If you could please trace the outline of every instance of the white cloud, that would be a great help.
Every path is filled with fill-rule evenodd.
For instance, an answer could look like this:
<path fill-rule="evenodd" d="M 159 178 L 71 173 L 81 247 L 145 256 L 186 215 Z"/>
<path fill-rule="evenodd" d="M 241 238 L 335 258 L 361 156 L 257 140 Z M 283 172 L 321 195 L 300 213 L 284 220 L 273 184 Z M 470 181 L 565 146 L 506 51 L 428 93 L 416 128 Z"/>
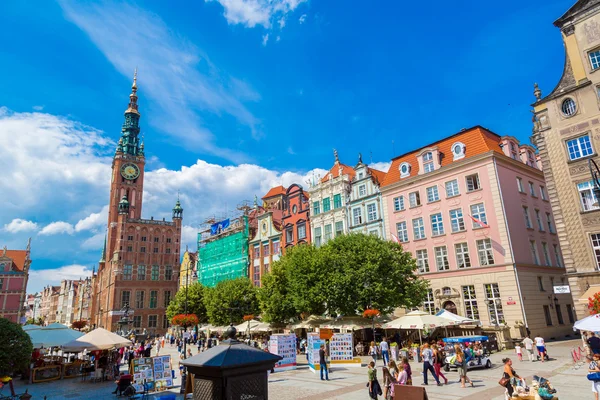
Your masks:
<path fill-rule="evenodd" d="M 278 22 L 280 29 L 284 28 L 286 23 L 286 22 L 285 18 L 281 17 L 283 18 L 280 18 Z"/>
<path fill-rule="evenodd" d="M 38 230 L 38 226 L 37 223 L 30 221 L 17 218 L 8 223 L 4 225 L 4 231 L 11 233 L 23 232 L 34 231 Z"/>
<path fill-rule="evenodd" d="M 52 285 L 59 285 L 62 280 L 75 280 L 82 278 L 88 277 L 92 274 L 92 269 L 83 265 L 75 264 L 64 266 L 54 269 L 30 269 L 27 292 L 30 293 L 40 292 L 45 286 Z"/>
<path fill-rule="evenodd" d="M 38 234 L 43 235 L 68 234 L 73 234 L 75 230 L 72 224 L 64 221 L 57 221 L 49 224 L 44 227 Z"/>
<path fill-rule="evenodd" d="M 391 165 L 391 162 L 377 162 L 369 164 L 369 167 L 382 171 L 387 173 Z"/>
<path fill-rule="evenodd" d="M 67 18 L 87 34 L 91 40 L 120 73 L 130 78 L 136 65 L 141 67 L 138 73 L 139 96 L 149 96 L 152 106 L 146 115 L 151 115 L 149 123 L 156 128 L 172 136 L 189 148 L 205 151 L 223 158 L 238 162 L 247 159 L 242 153 L 218 147 L 213 133 L 203 122 L 202 113 L 225 114 L 232 116 L 254 137 L 260 137 L 260 121 L 246 107 L 243 102 L 261 98 L 247 83 L 240 87 L 240 80 L 229 76 L 210 61 L 208 55 L 172 30 L 159 17 L 131 4 L 106 2 L 99 5 L 89 5 L 64 0 L 60 3 Z M 135 15 L 135 27 L 132 29 L 132 15 Z"/>
<path fill-rule="evenodd" d="M 33 109 L 33 110 L 37 111 L 41 111 L 45 108 L 44 107 L 43 105 L 37 105 L 32 107 Z"/>
<path fill-rule="evenodd" d="M 98 233 L 93 236 L 88 238 L 82 242 L 81 247 L 86 250 L 100 250 L 103 248 L 104 244 L 105 237 L 105 233 L 101 232 L 102 233 Z"/>
<path fill-rule="evenodd" d="M 295 155 L 296 154 L 294 150 L 290 145 L 287 149 L 287 153 L 291 155 Z"/>
<path fill-rule="evenodd" d="M 99 213 L 92 213 L 87 217 L 83 219 L 79 220 L 75 226 L 75 229 L 77 232 L 87 230 L 92 230 L 107 223 L 108 213 L 108 205 L 105 205 Z"/>
<path fill-rule="evenodd" d="M 262 45 L 265 46 L 266 46 L 269 39 L 269 35 L 268 33 L 262 36 Z"/>
<path fill-rule="evenodd" d="M 229 24 L 241 24 L 251 28 L 260 25 L 267 29 L 271 28 L 272 22 L 276 19 L 282 28 L 285 24 L 285 20 L 289 14 L 293 12 L 300 4 L 308 0 L 204 0 L 208 2 L 216 1 L 222 5 L 225 11 L 224 15 Z M 283 20 L 283 26 L 281 20 Z"/>
<path fill-rule="evenodd" d="M 197 241 L 198 227 L 189 226 L 185 224 L 182 228 L 182 235 L 181 239 L 182 247 L 182 254 L 186 244 L 191 252 L 197 250 Z"/>
<path fill-rule="evenodd" d="M 276 38 L 276 40 L 278 43 L 281 39 L 282 38 L 278 35 Z"/>
<path fill-rule="evenodd" d="M 307 15 L 308 14 L 302 14 L 299 19 L 299 23 L 302 24 L 306 21 Z"/>

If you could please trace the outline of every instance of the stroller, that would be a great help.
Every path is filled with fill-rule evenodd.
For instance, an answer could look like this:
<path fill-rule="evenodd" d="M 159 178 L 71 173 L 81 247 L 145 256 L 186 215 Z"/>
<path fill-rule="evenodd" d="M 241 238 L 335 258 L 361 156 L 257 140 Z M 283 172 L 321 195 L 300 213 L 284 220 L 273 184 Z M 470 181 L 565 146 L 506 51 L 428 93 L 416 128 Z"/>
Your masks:
<path fill-rule="evenodd" d="M 548 399 L 548 400 L 553 398 L 556 391 L 550 383 L 549 381 L 542 377 L 535 375 L 534 374 L 533 379 L 533 380 L 538 382 L 538 395 L 543 399 Z"/>
<path fill-rule="evenodd" d="M 547 348 L 544 354 L 544 361 L 549 361 L 550 359 L 547 352 Z M 537 361 L 540 361 L 541 359 L 541 357 L 539 353 L 537 355 Z"/>

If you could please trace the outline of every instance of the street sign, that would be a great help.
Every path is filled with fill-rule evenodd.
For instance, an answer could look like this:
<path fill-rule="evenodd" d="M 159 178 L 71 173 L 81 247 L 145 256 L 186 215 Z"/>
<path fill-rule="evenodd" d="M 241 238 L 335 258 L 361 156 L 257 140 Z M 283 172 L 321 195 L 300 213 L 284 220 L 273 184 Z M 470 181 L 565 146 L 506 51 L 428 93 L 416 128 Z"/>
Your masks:
<path fill-rule="evenodd" d="M 561 285 L 559 286 L 553 286 L 554 294 L 565 294 L 570 293 L 570 286 L 568 285 Z"/>

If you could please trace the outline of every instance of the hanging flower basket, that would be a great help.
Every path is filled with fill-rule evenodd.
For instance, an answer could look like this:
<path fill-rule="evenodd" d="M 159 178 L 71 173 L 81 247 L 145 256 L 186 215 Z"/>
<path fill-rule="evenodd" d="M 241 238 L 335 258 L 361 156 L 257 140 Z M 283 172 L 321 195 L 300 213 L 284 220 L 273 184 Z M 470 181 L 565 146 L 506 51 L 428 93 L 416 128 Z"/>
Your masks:
<path fill-rule="evenodd" d="M 173 317 L 171 321 L 173 325 L 181 326 L 182 327 L 186 328 L 192 326 L 198 325 L 199 321 L 197 316 L 194 314 L 178 314 Z"/>
<path fill-rule="evenodd" d="M 363 317 L 366 318 L 372 319 L 375 318 L 380 315 L 380 311 L 376 309 L 368 309 L 363 312 Z"/>
<path fill-rule="evenodd" d="M 243 318 L 244 321 L 249 321 L 254 319 L 254 315 L 244 315 Z"/>

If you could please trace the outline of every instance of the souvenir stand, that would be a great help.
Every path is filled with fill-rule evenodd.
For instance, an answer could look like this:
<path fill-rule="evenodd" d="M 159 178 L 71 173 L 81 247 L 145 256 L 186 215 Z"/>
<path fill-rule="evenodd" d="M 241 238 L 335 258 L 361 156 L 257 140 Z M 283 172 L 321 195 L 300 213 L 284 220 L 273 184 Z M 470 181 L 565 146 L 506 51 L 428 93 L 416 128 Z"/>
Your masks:
<path fill-rule="evenodd" d="M 133 360 L 132 367 L 130 373 L 133 377 L 133 385 L 137 392 L 144 392 L 144 383 L 149 392 L 165 390 L 173 386 L 173 377 L 171 361 L 171 357 L 167 355 L 163 356 L 137 358 Z"/>
<path fill-rule="evenodd" d="M 297 368 L 296 355 L 296 334 L 275 334 L 270 336 L 269 345 L 269 352 L 272 354 L 277 354 L 283 358 L 275 364 L 274 370 L 279 371 L 292 370 Z"/>
<path fill-rule="evenodd" d="M 361 358 L 354 358 L 353 353 L 353 333 L 334 333 L 329 342 L 329 355 L 331 366 L 356 367 L 361 367 Z"/>
<path fill-rule="evenodd" d="M 319 358 L 319 354 L 320 346 L 326 344 L 325 340 L 320 338 L 319 333 L 308 333 L 307 338 L 307 355 L 309 367 L 312 372 L 315 373 L 320 370 Z"/>

